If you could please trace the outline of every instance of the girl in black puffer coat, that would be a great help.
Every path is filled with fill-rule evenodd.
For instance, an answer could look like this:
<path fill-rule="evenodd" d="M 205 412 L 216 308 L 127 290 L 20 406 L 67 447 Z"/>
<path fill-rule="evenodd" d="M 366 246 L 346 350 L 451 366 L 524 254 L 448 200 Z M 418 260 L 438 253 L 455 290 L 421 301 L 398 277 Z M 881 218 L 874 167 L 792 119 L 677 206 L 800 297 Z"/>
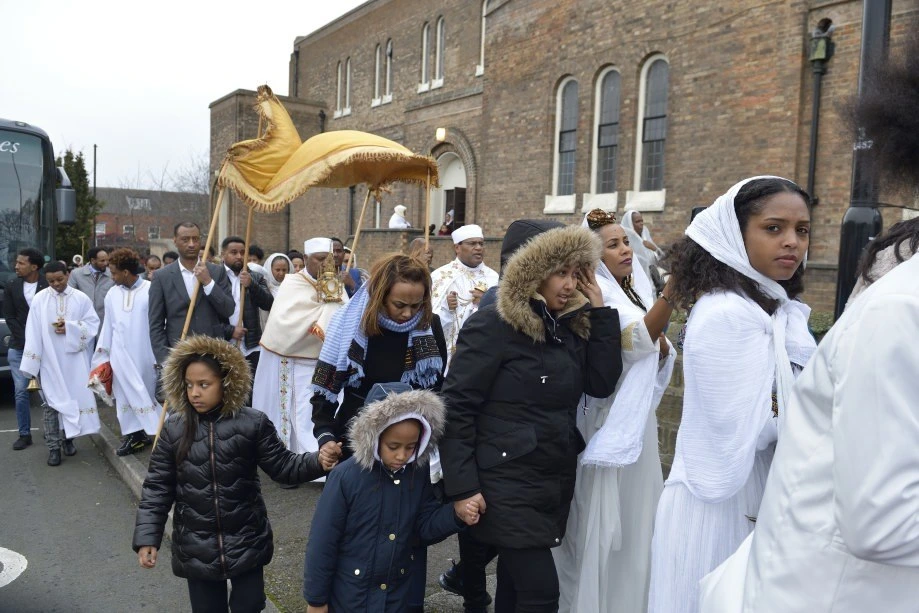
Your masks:
<path fill-rule="evenodd" d="M 266 415 L 243 405 L 251 390 L 251 376 L 247 362 L 239 350 L 222 340 L 196 335 L 174 346 L 163 373 L 163 384 L 173 411 L 164 426 L 151 458 L 137 514 L 133 543 L 141 565 L 149 569 L 155 565 L 169 510 L 175 504 L 172 539 L 172 567 L 175 574 L 188 580 L 192 611 L 227 611 L 227 578 L 233 586 L 229 606 L 233 613 L 262 611 L 265 602 L 263 568 L 273 557 L 272 532 L 260 488 L 257 466 L 279 483 L 309 482 L 325 474 L 317 453 L 296 455 L 286 449 Z"/>

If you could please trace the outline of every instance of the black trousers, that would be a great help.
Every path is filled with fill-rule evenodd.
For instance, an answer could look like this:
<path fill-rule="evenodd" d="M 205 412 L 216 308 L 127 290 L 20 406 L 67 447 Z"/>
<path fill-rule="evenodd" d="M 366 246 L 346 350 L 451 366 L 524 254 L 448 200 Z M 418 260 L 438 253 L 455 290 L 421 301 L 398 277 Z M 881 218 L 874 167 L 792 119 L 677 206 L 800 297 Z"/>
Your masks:
<path fill-rule="evenodd" d="M 474 538 L 469 530 L 458 533 L 458 539 L 461 563 L 459 570 L 462 574 L 464 605 L 468 607 L 484 607 L 487 601 L 486 568 L 491 561 L 497 554 L 497 549 L 492 545 L 482 543 Z"/>
<path fill-rule="evenodd" d="M 559 605 L 559 583 L 553 557 L 549 548 L 519 550 L 498 547 L 497 590 L 495 601 L 495 613 L 557 613 Z"/>
<path fill-rule="evenodd" d="M 213 581 L 209 580 L 187 579 L 190 600 L 193 613 L 257 613 L 263 610 L 265 606 L 264 582 L 263 567 L 259 567 L 230 579 L 232 587 L 228 604 L 227 591 L 227 582 L 223 580 Z"/>

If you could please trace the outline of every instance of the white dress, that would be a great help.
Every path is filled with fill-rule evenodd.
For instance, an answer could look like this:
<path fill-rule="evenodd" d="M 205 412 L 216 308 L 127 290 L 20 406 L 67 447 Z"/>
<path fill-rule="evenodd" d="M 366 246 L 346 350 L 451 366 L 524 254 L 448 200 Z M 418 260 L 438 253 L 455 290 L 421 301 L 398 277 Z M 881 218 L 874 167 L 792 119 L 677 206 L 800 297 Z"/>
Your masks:
<path fill-rule="evenodd" d="M 790 406 L 754 533 L 737 553 L 703 581 L 702 613 L 914 613 L 919 610 L 919 367 L 919 258 L 912 258 L 874 283 L 845 310 L 793 387 Z"/>
<path fill-rule="evenodd" d="M 571 506 L 566 535 L 561 546 L 553 550 L 560 586 L 560 612 L 605 612 L 642 613 L 646 610 L 650 567 L 651 541 L 655 510 L 663 486 L 655 411 L 651 410 L 647 419 L 641 453 L 635 463 L 618 468 L 579 464 L 574 498 Z M 588 414 L 579 413 L 579 427 L 586 441 L 591 439 L 605 422 L 615 395 L 604 399 L 590 399 Z M 632 337 L 633 343 L 623 342 L 624 371 L 620 381 L 627 375 L 630 353 L 644 354 L 648 351 L 658 352 L 642 321 L 622 332 Z M 624 348 L 631 345 L 632 352 Z"/>
<path fill-rule="evenodd" d="M 698 300 L 688 320 L 684 353 L 685 384 L 683 414 L 672 468 L 658 506 L 652 544 L 652 569 L 648 611 L 652 613 L 699 613 L 699 581 L 733 553 L 754 528 L 774 452 L 780 425 L 772 410 L 773 389 L 776 384 L 773 321 L 758 305 L 735 293 L 707 294 Z M 791 301 L 777 313 L 783 330 L 787 319 L 782 309 L 809 311 L 805 305 Z M 789 357 L 800 355 L 795 346 L 788 351 Z"/>

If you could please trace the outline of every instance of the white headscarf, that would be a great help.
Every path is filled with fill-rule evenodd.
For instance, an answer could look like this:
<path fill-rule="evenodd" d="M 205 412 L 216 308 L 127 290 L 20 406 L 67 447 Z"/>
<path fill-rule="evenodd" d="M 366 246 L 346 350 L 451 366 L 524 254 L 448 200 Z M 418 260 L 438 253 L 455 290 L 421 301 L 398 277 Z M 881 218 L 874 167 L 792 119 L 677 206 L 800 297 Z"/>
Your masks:
<path fill-rule="evenodd" d="M 633 216 L 640 213 L 636 210 L 626 210 L 621 221 L 621 225 L 625 231 L 628 237 L 635 256 L 639 261 L 646 272 L 651 265 L 656 265 L 661 253 L 659 249 L 657 251 L 647 248 L 644 244 L 645 240 L 653 242 L 648 226 L 644 225 L 641 236 L 636 232 L 634 225 Z"/>
<path fill-rule="evenodd" d="M 654 409 L 660 401 L 670 379 L 675 361 L 675 352 L 671 346 L 666 363 L 659 369 L 659 356 L 657 351 L 642 356 L 635 361 L 621 379 L 610 409 L 602 427 L 590 440 L 580 460 L 582 465 L 596 465 L 608 467 L 619 467 L 635 463 L 641 454 L 644 433 L 650 411 Z M 621 329 L 625 329 L 637 321 L 644 318 L 647 313 L 631 301 L 602 259 L 597 265 L 596 278 L 602 292 L 605 305 L 617 310 Z M 645 308 L 650 309 L 654 302 L 652 284 L 642 267 L 633 265 L 632 286 Z M 589 404 L 596 407 L 608 399 L 590 399 Z M 587 227 L 586 216 L 581 226 Z M 651 339 L 657 348 L 658 339 Z"/>
<path fill-rule="evenodd" d="M 276 296 L 281 284 L 274 277 L 272 269 L 272 265 L 275 259 L 281 258 L 288 262 L 288 274 L 293 273 L 293 266 L 289 257 L 282 253 L 274 253 L 265 259 L 264 267 L 267 271 L 266 280 L 267 285 L 273 296 Z"/>
<path fill-rule="evenodd" d="M 693 356 L 689 356 L 690 339 L 687 335 L 687 353 L 684 360 L 687 382 L 684 392 L 684 409 L 679 436 L 680 454 L 684 463 L 686 484 L 694 495 L 708 502 L 722 501 L 735 494 L 749 477 L 759 435 L 769 418 L 769 391 L 775 383 L 779 408 L 778 431 L 780 437 L 791 386 L 795 381 L 790 362 L 804 366 L 817 346 L 806 325 L 811 309 L 799 301 L 789 299 L 783 286 L 754 269 L 749 260 L 733 202 L 743 186 L 752 180 L 780 177 L 758 176 L 739 182 L 696 217 L 685 234 L 716 259 L 757 283 L 763 292 L 781 304 L 771 318 L 747 297 L 721 297 L 716 293 L 706 295 L 706 299 L 722 301 L 721 309 L 736 309 L 733 321 L 750 329 L 751 339 L 739 339 L 728 326 L 699 321 L 700 326 L 705 325 L 706 335 L 697 334 L 692 338 Z M 701 389 L 702 381 L 691 381 L 694 360 L 708 363 L 707 370 L 724 353 L 723 347 L 749 342 L 749 352 L 732 352 L 734 359 L 724 372 L 722 380 L 711 382 L 711 389 Z M 692 334 L 694 311 L 688 321 L 688 329 Z M 763 325 L 762 332 L 754 332 L 757 325 Z M 760 357 L 765 350 L 766 362 Z M 759 351 L 754 345 L 762 342 Z"/>

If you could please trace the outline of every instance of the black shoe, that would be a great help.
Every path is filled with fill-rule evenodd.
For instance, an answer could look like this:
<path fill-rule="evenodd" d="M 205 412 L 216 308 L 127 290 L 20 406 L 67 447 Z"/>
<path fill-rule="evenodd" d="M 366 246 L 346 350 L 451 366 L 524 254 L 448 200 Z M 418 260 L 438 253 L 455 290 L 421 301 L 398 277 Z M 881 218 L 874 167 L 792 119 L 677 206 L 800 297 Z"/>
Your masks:
<path fill-rule="evenodd" d="M 454 561 L 451 560 L 452 565 L 450 569 L 440 575 L 439 579 L 439 583 L 442 588 L 447 591 L 460 596 L 463 596 L 463 583 L 458 571 L 462 561 L 458 564 Z"/>
<path fill-rule="evenodd" d="M 49 455 L 47 462 L 48 466 L 57 466 L 61 464 L 61 449 L 53 449 L 55 450 L 50 450 Z"/>
<path fill-rule="evenodd" d="M 126 456 L 140 451 L 144 448 L 145 444 L 143 440 L 136 437 L 137 436 L 133 434 L 124 437 L 121 445 L 116 451 L 116 456 Z"/>
<path fill-rule="evenodd" d="M 72 439 L 65 439 L 63 442 L 63 451 L 64 455 L 68 456 L 68 457 L 76 455 L 77 451 L 74 444 Z"/>
<path fill-rule="evenodd" d="M 28 446 L 33 444 L 32 436 L 28 435 L 22 436 L 22 435 L 14 442 L 13 447 L 14 450 L 24 450 Z"/>
<path fill-rule="evenodd" d="M 288 484 L 286 483 L 281 483 L 279 485 L 281 489 L 296 489 L 299 487 L 299 483 Z"/>

